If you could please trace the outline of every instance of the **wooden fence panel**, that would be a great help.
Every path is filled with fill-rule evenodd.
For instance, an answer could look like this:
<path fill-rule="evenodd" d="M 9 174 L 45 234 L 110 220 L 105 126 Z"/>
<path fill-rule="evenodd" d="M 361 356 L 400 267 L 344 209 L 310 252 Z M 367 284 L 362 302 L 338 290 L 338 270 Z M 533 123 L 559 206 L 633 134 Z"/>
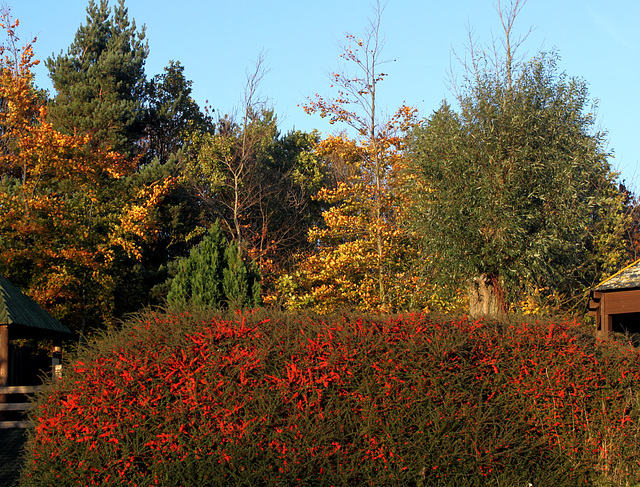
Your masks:
<path fill-rule="evenodd" d="M 43 386 L 36 386 L 30 385 L 28 386 L 10 386 L 0 387 L 0 429 L 25 428 L 29 426 L 29 422 L 25 420 L 24 413 L 32 406 L 28 400 L 29 396 L 41 390 Z"/>

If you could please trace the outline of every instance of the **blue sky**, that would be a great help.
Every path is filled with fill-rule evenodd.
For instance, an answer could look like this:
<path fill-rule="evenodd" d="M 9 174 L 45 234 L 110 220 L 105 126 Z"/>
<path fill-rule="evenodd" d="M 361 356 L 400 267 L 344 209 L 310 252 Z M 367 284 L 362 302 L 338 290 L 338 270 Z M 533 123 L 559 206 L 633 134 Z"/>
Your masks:
<path fill-rule="evenodd" d="M 336 130 L 318 117 L 305 114 L 299 105 L 316 93 L 330 95 L 328 73 L 338 67 L 339 43 L 346 31 L 358 35 L 368 23 L 372 10 L 370 0 L 180 0 L 126 0 L 130 15 L 140 27 L 145 24 L 150 51 L 146 66 L 147 77 L 161 73 L 170 60 L 181 61 L 186 77 L 193 81 L 194 97 L 201 106 L 207 101 L 219 113 L 232 112 L 241 102 L 246 75 L 261 52 L 265 53 L 268 72 L 261 86 L 261 93 L 269 98 L 278 116 L 283 133 L 292 129 L 329 131 Z M 517 35 L 534 28 L 521 50 L 531 56 L 540 50 L 557 49 L 561 57 L 560 69 L 569 75 L 584 78 L 588 83 L 591 97 L 599 101 L 598 122 L 609 134 L 609 147 L 615 154 L 613 165 L 637 192 L 640 188 L 640 93 L 638 86 L 640 75 L 640 2 L 632 0 L 528 0 L 516 21 Z M 391 113 L 404 102 L 417 108 L 425 118 L 445 99 L 454 102 L 446 81 L 452 62 L 452 49 L 464 53 L 469 25 L 477 42 L 488 43 L 501 33 L 494 0 L 389 0 L 382 18 L 386 57 L 395 60 L 384 67 L 389 75 L 378 91 L 381 106 Z M 88 0 L 7 0 L 13 14 L 21 23 L 19 33 L 23 40 L 31 36 L 38 36 L 35 46 L 36 57 L 43 60 L 68 48 L 80 24 L 85 22 Z M 51 89 L 46 69 L 42 63 L 36 70 L 36 85 Z"/>

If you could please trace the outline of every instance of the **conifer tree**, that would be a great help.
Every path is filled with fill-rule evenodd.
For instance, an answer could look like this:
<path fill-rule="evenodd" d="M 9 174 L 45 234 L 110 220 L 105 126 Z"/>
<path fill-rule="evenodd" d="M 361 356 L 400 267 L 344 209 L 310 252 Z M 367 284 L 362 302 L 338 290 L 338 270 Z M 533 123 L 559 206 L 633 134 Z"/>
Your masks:
<path fill-rule="evenodd" d="M 247 263 L 242 257 L 236 242 L 228 243 L 222 232 L 219 222 L 216 222 L 198 246 L 192 249 L 189 256 L 180 260 L 177 273 L 173 279 L 167 298 L 168 303 L 173 306 L 189 305 L 198 308 L 237 308 L 257 306 L 260 302 L 260 275 L 255 263 Z"/>
<path fill-rule="evenodd" d="M 88 4 L 86 25 L 80 25 L 73 42 L 66 53 L 50 58 L 45 62 L 57 93 L 49 108 L 49 119 L 57 129 L 68 134 L 79 133 L 90 133 L 95 144 L 107 145 L 124 155 L 132 155 L 141 136 L 143 115 L 143 100 L 146 83 L 144 65 L 148 52 L 144 29 L 137 31 L 135 21 L 130 21 L 123 0 L 110 11 L 107 0 L 101 0 L 98 5 L 92 0 Z"/>
<path fill-rule="evenodd" d="M 225 267 L 223 270 L 223 291 L 229 306 L 233 308 L 239 308 L 256 306 L 260 301 L 260 291 L 261 293 L 259 274 L 255 263 L 247 264 L 243 259 L 240 251 L 236 243 L 232 243 L 225 249 Z"/>
<path fill-rule="evenodd" d="M 180 62 L 170 61 L 162 74 L 154 76 L 147 86 L 147 96 L 149 107 L 145 124 L 145 138 L 146 160 L 157 159 L 164 164 L 172 154 L 176 154 L 183 146 L 191 133 L 207 133 L 213 131 L 213 123 L 210 116 L 202 111 L 191 95 L 193 82 L 184 77 L 184 68 Z"/>

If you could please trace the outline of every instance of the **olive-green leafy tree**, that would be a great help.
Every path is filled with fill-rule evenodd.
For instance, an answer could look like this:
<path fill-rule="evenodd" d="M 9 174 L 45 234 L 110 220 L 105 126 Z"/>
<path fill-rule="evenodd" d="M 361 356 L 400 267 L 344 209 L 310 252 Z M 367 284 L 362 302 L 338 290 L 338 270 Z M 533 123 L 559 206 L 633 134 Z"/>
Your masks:
<path fill-rule="evenodd" d="M 228 243 L 217 221 L 210 229 L 199 245 L 193 248 L 188 257 L 181 259 L 178 264 L 177 274 L 173 277 L 167 298 L 168 303 L 173 306 L 191 306 L 197 308 L 229 308 L 234 309 L 259 306 L 261 299 L 260 273 L 255 263 L 243 259 L 237 243 Z"/>
<path fill-rule="evenodd" d="M 472 69 L 467 70 L 466 82 L 458 91 L 459 113 L 445 102 L 433 115 L 414 131 L 411 141 L 408 184 L 412 193 L 413 226 L 423 237 L 427 259 L 438 268 L 442 278 L 469 285 L 471 314 L 500 315 L 529 295 L 552 299 L 554 309 L 576 307 L 588 286 L 623 257 L 621 201 L 605 148 L 605 134 L 597 129 L 594 108 L 590 103 L 586 83 L 558 71 L 558 54 L 540 54 L 526 62 L 516 63 L 510 36 L 513 20 L 521 4 L 516 1 L 503 17 L 506 36 L 503 62 L 483 62 L 482 56 L 472 51 Z"/>
<path fill-rule="evenodd" d="M 190 186 L 210 221 L 219 219 L 226 235 L 238 244 L 245 253 L 255 259 L 264 275 L 274 276 L 291 255 L 309 246 L 306 236 L 308 229 L 320 219 L 320 206 L 312 197 L 322 185 L 323 176 L 322 160 L 313 152 L 319 136 L 317 132 L 307 133 L 297 131 L 281 134 L 277 125 L 277 117 L 259 93 L 259 84 L 265 73 L 263 56 L 259 56 L 254 71 L 248 74 L 242 109 L 239 116 L 224 116 L 217 121 L 215 131 L 194 133 L 188 148 L 189 156 L 181 182 Z"/>

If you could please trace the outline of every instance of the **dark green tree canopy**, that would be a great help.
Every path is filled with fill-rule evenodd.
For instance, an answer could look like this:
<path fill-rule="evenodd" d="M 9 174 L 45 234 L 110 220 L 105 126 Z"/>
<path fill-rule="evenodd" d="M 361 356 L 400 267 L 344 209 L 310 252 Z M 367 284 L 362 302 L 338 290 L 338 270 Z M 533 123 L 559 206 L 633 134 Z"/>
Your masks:
<path fill-rule="evenodd" d="M 211 221 L 218 219 L 223 223 L 226 233 L 263 266 L 269 260 L 283 262 L 296 252 L 308 247 L 307 231 L 320 217 L 320 205 L 312 198 L 324 182 L 323 162 L 313 152 L 319 137 L 317 132 L 308 133 L 297 131 L 281 134 L 273 110 L 249 111 L 249 115 L 239 124 L 231 116 L 217 120 L 215 133 L 205 133 L 193 138 L 188 148 L 190 156 L 184 172 L 184 179 L 193 189 Z"/>
<path fill-rule="evenodd" d="M 558 72 L 556 54 L 541 54 L 507 77 L 490 70 L 477 72 L 460 97 L 460 113 L 456 112 L 446 103 L 415 131 L 410 142 L 410 188 L 414 193 L 415 227 L 423 237 L 428 258 L 441 270 L 444 278 L 468 279 L 483 275 L 512 293 L 542 289 L 551 294 L 578 292 L 596 276 L 594 254 L 609 219 L 613 217 L 617 190 L 605 147 L 605 134 L 595 130 L 595 116 L 589 101 L 586 83 Z"/>
<path fill-rule="evenodd" d="M 209 115 L 202 112 L 199 106 L 191 96 L 192 88 L 192 81 L 186 79 L 184 75 L 184 67 L 178 62 L 171 61 L 162 74 L 155 76 L 147 85 L 147 97 L 149 105 L 145 127 L 145 136 L 147 148 L 146 155 L 148 161 L 156 157 L 162 162 L 166 162 L 170 154 L 174 154 L 183 146 L 190 133 L 207 133 L 213 131 L 213 124 Z"/>
<path fill-rule="evenodd" d="M 98 5 L 92 0 L 88 4 L 86 25 L 80 25 L 73 42 L 66 53 L 47 59 L 46 63 L 56 94 L 49 107 L 49 117 L 56 128 L 66 133 L 72 133 L 76 131 L 92 133 L 97 144 L 105 144 L 126 155 L 135 154 L 135 145 L 141 137 L 146 79 L 144 72 L 144 66 L 148 51 L 144 29 L 137 31 L 135 21 L 129 21 L 128 12 L 122 0 L 110 12 L 108 0 L 101 0 Z"/>

